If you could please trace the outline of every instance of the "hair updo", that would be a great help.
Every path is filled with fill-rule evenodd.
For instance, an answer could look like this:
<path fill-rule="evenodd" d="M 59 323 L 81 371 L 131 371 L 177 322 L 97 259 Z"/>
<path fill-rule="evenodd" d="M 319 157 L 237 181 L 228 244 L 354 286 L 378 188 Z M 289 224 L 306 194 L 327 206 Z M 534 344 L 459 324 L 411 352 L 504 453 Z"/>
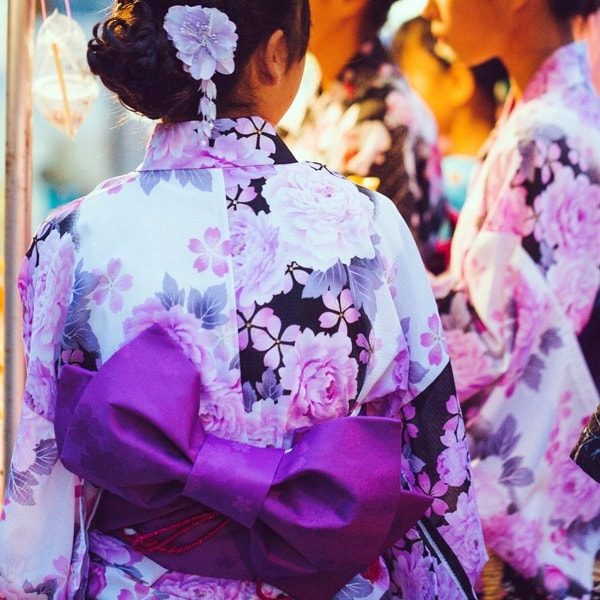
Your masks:
<path fill-rule="evenodd" d="M 579 16 L 587 17 L 599 9 L 600 9 L 600 0 L 550 0 L 550 5 L 555 16 L 560 19 L 570 19 Z"/>
<path fill-rule="evenodd" d="M 217 88 L 217 106 L 221 109 L 248 105 L 235 98 L 236 87 L 245 66 L 257 47 L 278 29 L 283 30 L 288 46 L 290 64 L 301 59 L 306 53 L 310 28 L 309 0 L 183 0 L 176 2 L 165 0 L 116 0 L 109 19 L 94 26 L 92 39 L 88 43 L 87 59 L 92 72 L 100 77 L 104 85 L 115 94 L 124 106 L 151 119 L 163 118 L 174 121 L 198 119 L 199 82 L 183 69 L 183 65 L 176 56 L 176 50 L 163 27 L 165 15 L 171 6 L 180 5 L 214 7 L 224 12 L 236 24 L 238 39 L 235 54 L 235 71 L 230 75 L 215 73 L 212 79 Z"/>

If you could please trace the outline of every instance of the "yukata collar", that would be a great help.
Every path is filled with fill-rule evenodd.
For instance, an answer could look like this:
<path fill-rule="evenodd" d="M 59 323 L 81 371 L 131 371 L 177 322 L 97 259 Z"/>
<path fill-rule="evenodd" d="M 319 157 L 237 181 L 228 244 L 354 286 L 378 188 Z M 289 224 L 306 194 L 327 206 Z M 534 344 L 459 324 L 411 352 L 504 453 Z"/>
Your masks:
<path fill-rule="evenodd" d="M 209 168 L 234 168 L 293 163 L 297 161 L 271 124 L 257 116 L 232 119 L 217 119 L 214 123 L 214 127 L 211 138 L 207 144 L 199 121 L 189 121 L 174 123 L 158 123 L 152 132 L 143 162 L 137 170 L 143 171 Z"/>
<path fill-rule="evenodd" d="M 568 87 L 576 86 L 590 80 L 591 75 L 586 45 L 582 42 L 573 42 L 560 47 L 550 55 L 537 71 L 524 89 L 521 101 L 527 102 L 547 93 L 563 90 Z"/>

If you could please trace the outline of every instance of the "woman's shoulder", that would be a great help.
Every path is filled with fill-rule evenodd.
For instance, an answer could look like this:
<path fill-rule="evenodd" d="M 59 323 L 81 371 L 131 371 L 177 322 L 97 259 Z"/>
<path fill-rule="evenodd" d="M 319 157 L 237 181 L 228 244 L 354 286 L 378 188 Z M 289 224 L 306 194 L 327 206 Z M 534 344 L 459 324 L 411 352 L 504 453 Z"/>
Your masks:
<path fill-rule="evenodd" d="M 594 135 L 600 135 L 600 99 L 593 91 L 586 86 L 575 86 L 541 95 L 516 107 L 512 120 L 514 129 L 519 137 L 552 138 L 557 136 L 564 137 L 574 137 Z"/>

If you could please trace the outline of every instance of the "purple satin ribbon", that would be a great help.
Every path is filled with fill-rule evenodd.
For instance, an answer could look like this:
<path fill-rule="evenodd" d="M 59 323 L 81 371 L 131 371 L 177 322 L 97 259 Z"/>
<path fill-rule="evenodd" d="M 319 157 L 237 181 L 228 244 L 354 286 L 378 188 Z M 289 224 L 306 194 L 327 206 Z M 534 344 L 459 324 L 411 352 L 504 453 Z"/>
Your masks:
<path fill-rule="evenodd" d="M 328 600 L 414 525 L 431 504 L 433 498 L 401 489 L 402 426 L 398 420 L 372 417 L 339 418 L 298 432 L 291 450 L 260 448 L 206 434 L 198 417 L 200 390 L 199 374 L 165 330 L 155 325 L 119 350 L 95 374 L 74 366 L 64 366 L 59 380 L 55 428 L 61 460 L 67 469 L 109 492 L 99 509 L 95 526 L 118 536 L 123 527 L 133 527 L 142 533 L 165 527 L 212 508 L 232 521 L 210 540 L 183 553 L 153 552 L 148 556 L 170 569 L 212 577 L 246 580 L 258 579 L 276 586 L 300 600 Z M 201 525 L 198 530 L 182 534 L 182 545 L 205 534 L 207 526 Z"/>

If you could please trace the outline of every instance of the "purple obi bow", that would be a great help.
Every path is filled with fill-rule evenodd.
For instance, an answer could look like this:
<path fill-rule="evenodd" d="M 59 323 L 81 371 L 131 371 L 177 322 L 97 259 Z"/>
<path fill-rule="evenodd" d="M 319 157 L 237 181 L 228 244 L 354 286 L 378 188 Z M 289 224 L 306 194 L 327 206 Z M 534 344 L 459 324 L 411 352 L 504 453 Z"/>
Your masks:
<path fill-rule="evenodd" d="M 55 426 L 60 458 L 67 469 L 106 490 L 109 501 L 100 512 L 104 532 L 127 524 L 145 532 L 166 524 L 168 530 L 177 529 L 177 519 L 217 510 L 225 524 L 213 537 L 207 536 L 206 525 L 198 522 L 198 531 L 184 531 L 177 554 L 163 549 L 146 553 L 167 568 L 212 577 L 265 581 L 302 600 L 328 600 L 354 576 L 364 571 L 381 553 L 401 537 L 421 517 L 433 501 L 429 496 L 401 490 L 402 424 L 397 420 L 374 417 L 339 418 L 297 432 L 292 450 L 256 447 L 207 434 L 198 415 L 200 392 L 199 373 L 165 331 L 155 325 L 121 348 L 95 373 L 71 365 L 63 367 L 59 381 Z M 193 544 L 193 537 L 211 539 L 206 544 Z"/>

